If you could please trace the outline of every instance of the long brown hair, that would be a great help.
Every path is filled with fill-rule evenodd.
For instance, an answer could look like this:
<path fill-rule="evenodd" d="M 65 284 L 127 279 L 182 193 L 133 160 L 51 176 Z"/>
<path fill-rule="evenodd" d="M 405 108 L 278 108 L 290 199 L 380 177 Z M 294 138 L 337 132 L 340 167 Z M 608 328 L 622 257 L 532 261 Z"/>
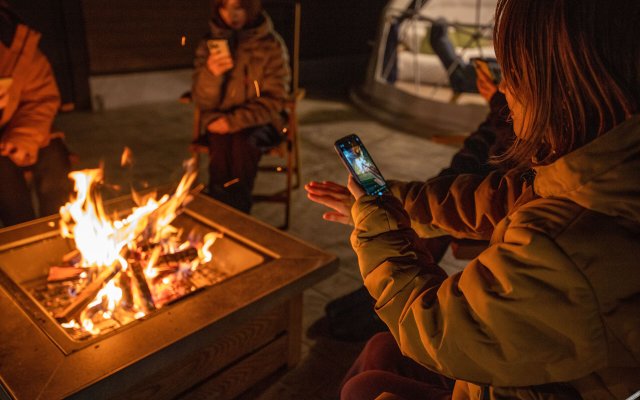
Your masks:
<path fill-rule="evenodd" d="M 640 0 L 498 0 L 494 36 L 496 55 L 503 71 L 503 79 L 516 99 L 521 103 L 527 116 L 523 132 L 524 140 L 518 139 L 507 152 L 506 158 L 522 164 L 537 158 L 544 164 L 578 148 L 605 133 L 638 111 L 640 100 L 640 9 Z"/>
<path fill-rule="evenodd" d="M 241 8 L 245 10 L 247 14 L 247 25 L 251 25 L 257 20 L 263 9 L 261 0 L 239 0 Z M 214 12 L 217 14 L 220 8 L 224 7 L 224 6 L 228 0 L 213 0 L 213 6 Z"/>

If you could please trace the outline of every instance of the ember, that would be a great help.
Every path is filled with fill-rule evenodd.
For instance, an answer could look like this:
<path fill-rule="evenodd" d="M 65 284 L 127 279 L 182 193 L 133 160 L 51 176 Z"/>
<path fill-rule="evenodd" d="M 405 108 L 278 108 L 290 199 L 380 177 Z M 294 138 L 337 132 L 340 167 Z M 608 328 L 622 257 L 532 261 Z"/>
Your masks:
<path fill-rule="evenodd" d="M 32 294 L 74 339 L 84 339 L 117 329 L 197 290 L 214 284 L 225 278 L 227 274 L 208 265 L 212 260 L 211 247 L 222 234 L 215 232 L 186 232 L 170 224 L 192 197 L 189 191 L 196 177 L 195 163 L 189 160 L 186 164 L 186 172 L 174 193 L 157 199 L 155 193 L 142 196 L 134 194 L 137 206 L 132 209 L 129 215 L 107 215 L 99 192 L 103 177 L 102 169 L 76 171 L 69 174 L 75 182 L 76 198 L 61 208 L 60 230 L 62 237 L 73 239 L 76 248 L 61 258 L 59 265 L 50 267 L 46 284 L 32 289 Z"/>

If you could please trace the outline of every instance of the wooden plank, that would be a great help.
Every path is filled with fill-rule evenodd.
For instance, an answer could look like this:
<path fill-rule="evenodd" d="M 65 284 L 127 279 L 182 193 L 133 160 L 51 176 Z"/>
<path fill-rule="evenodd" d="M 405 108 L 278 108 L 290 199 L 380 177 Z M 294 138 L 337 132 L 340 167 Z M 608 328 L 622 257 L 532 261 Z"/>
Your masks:
<path fill-rule="evenodd" d="M 282 305 L 241 325 L 235 330 L 226 335 L 212 339 L 210 343 L 204 343 L 198 351 L 181 360 L 177 360 L 168 367 L 141 382 L 128 390 L 122 396 L 129 399 L 168 399 L 173 398 L 188 388 L 197 384 L 241 358 L 267 344 L 286 329 L 287 323 L 286 319 L 288 310 Z"/>
<path fill-rule="evenodd" d="M 293 297 L 289 303 L 288 312 L 289 312 L 288 325 L 289 344 L 287 366 L 292 369 L 299 361 L 301 356 L 302 334 L 302 324 L 303 302 L 303 293 L 300 293 Z"/>
<path fill-rule="evenodd" d="M 204 383 L 178 398 L 182 400 L 214 399 L 219 400 L 233 399 L 282 367 L 286 365 L 287 361 L 288 339 L 285 334 L 268 345 L 244 359 L 218 375 L 213 377 Z"/>

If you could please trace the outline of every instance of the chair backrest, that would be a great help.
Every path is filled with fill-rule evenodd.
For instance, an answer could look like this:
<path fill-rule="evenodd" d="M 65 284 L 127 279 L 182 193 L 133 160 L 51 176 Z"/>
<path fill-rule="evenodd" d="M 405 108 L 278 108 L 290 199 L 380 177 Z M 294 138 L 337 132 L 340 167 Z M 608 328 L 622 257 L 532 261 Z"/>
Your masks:
<path fill-rule="evenodd" d="M 300 37 L 300 5 L 299 0 L 263 0 L 263 7 L 270 16 L 273 22 L 275 29 L 283 39 L 288 50 L 289 56 L 290 66 L 292 73 L 291 91 L 294 96 L 298 92 L 299 86 L 299 59 Z"/>

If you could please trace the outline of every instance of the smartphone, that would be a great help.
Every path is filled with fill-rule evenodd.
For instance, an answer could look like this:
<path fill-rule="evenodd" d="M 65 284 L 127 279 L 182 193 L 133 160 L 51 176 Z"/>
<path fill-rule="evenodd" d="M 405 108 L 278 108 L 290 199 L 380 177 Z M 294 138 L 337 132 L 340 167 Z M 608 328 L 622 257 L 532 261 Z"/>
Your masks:
<path fill-rule="evenodd" d="M 473 58 L 472 61 L 476 69 L 477 70 L 481 71 L 485 74 L 490 77 L 495 84 L 499 84 L 501 80 L 501 72 L 500 67 L 496 60 L 490 59 L 477 58 Z"/>
<path fill-rule="evenodd" d="M 209 39 L 211 40 L 207 40 L 207 46 L 211 54 L 212 53 L 218 53 L 228 55 L 230 55 L 229 47 L 228 42 L 226 39 Z"/>
<path fill-rule="evenodd" d="M 340 139 L 335 142 L 334 146 L 341 159 L 351 174 L 356 180 L 368 195 L 375 195 L 380 196 L 388 191 L 388 185 L 368 152 L 358 136 L 353 133 Z"/>

